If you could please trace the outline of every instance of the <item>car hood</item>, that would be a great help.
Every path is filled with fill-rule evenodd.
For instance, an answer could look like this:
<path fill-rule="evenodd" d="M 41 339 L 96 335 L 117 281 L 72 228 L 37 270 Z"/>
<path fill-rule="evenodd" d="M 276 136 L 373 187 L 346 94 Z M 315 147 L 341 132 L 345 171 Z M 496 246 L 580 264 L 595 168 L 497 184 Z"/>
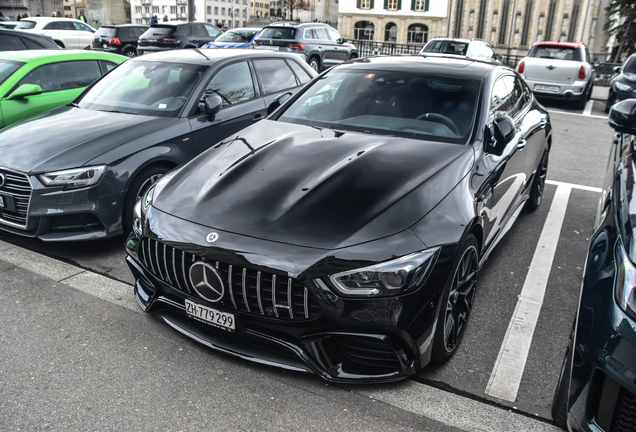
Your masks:
<path fill-rule="evenodd" d="M 428 142 L 420 140 L 342 132 L 268 120 L 264 120 L 243 130 L 236 137 L 217 144 L 161 183 L 152 205 L 159 210 L 211 228 L 259 238 L 308 247 L 335 249 L 369 241 L 402 231 L 418 221 L 445 197 L 469 170 L 474 158 L 472 146 Z"/>
<path fill-rule="evenodd" d="M 136 138 L 165 127 L 177 119 L 145 116 L 82 109 L 66 106 L 32 117 L 25 121 L 16 124 L 0 132 L 0 165 L 27 173 L 35 173 L 79 167 L 84 165 L 103 153 Z"/>
<path fill-rule="evenodd" d="M 633 87 L 636 85 L 636 74 L 632 73 L 623 73 L 616 77 L 617 82 L 618 81 L 624 83 Z"/>

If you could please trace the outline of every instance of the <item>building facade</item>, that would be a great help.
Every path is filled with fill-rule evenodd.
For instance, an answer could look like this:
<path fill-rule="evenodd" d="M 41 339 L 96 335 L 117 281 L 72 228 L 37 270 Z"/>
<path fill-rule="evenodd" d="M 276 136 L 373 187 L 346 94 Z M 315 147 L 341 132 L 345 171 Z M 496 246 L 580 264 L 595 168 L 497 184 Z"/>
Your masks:
<path fill-rule="evenodd" d="M 338 31 L 347 39 L 371 40 L 401 43 L 424 44 L 432 37 L 446 35 L 449 0 L 341 0 L 339 4 Z"/>
<path fill-rule="evenodd" d="M 229 28 L 246 27 L 250 10 L 250 0 L 194 0 L 194 16 L 192 21 L 202 21 Z M 132 23 L 149 24 L 152 16 L 156 15 L 159 21 L 188 21 L 188 0 L 130 0 Z"/>
<path fill-rule="evenodd" d="M 5 0 L 0 3 L 0 11 L 4 17 L 10 18 L 12 21 L 16 21 L 18 15 L 23 16 L 26 14 L 30 16 L 30 9 L 26 5 L 28 2 L 28 0 Z"/>

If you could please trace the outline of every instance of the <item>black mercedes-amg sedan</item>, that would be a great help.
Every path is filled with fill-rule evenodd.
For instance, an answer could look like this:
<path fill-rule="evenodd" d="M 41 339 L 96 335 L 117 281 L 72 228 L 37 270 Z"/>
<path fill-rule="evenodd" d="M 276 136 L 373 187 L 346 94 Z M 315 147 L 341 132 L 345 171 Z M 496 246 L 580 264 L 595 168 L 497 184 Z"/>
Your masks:
<path fill-rule="evenodd" d="M 0 230 L 48 241 L 87 240 L 119 235 L 133 226 L 133 205 L 156 180 L 172 169 L 189 160 L 220 140 L 265 117 L 270 103 L 280 95 L 295 91 L 318 74 L 294 54 L 243 50 L 194 50 L 167 51 L 129 60 L 100 79 L 69 105 L 45 112 L 0 131 Z"/>
<path fill-rule="evenodd" d="M 466 328 L 477 289 L 477 276 L 484 262 L 524 207 L 534 210 L 542 200 L 552 136 L 548 113 L 535 99 L 523 80 L 510 68 L 473 60 L 407 56 L 353 60 L 323 73 L 279 107 L 273 102 L 268 118 L 225 139 L 159 181 L 135 206 L 134 230 L 127 242 L 127 263 L 134 274 L 136 299 L 143 310 L 157 314 L 174 328 L 212 348 L 253 361 L 316 374 L 328 381 L 349 382 L 360 380 L 375 382 L 398 380 L 416 372 L 430 362 L 444 362 L 456 352 Z"/>

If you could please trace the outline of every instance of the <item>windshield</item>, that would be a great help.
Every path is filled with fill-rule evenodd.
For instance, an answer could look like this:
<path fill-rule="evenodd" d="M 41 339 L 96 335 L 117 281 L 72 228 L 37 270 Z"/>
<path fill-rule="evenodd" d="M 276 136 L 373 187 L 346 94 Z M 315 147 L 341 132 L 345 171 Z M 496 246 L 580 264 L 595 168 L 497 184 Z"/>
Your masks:
<path fill-rule="evenodd" d="M 34 21 L 29 21 L 22 19 L 17 25 L 15 28 L 18 29 L 31 29 L 35 28 L 36 24 Z"/>
<path fill-rule="evenodd" d="M 138 61 L 134 62 L 129 61 L 121 65 L 100 80 L 83 96 L 78 105 L 82 108 L 103 111 L 111 111 L 153 116 L 170 117 L 176 117 L 187 100 L 198 81 L 207 68 L 206 66 L 175 63 L 166 63 Z"/>
<path fill-rule="evenodd" d="M 623 73 L 636 73 L 636 57 L 630 57 L 623 69 Z"/>
<path fill-rule="evenodd" d="M 335 69 L 312 84 L 281 116 L 279 120 L 312 126 L 354 131 L 380 135 L 389 135 L 429 140 L 464 143 L 473 125 L 479 87 L 479 82 L 426 74 L 399 71 L 343 70 Z"/>
<path fill-rule="evenodd" d="M 5 60 L 0 60 L 0 85 L 2 85 L 6 80 L 8 78 L 16 71 L 25 64 L 23 63 Z"/>
<path fill-rule="evenodd" d="M 153 26 L 144 33 L 142 34 L 141 38 L 150 38 L 158 36 L 165 36 L 170 35 L 176 31 L 177 27 L 175 26 L 156 26 L 158 27 Z"/>
<path fill-rule="evenodd" d="M 550 59 L 567 60 L 582 61 L 580 51 L 574 48 L 559 46 L 534 46 L 529 55 L 529 57 L 534 57 Z"/>
<path fill-rule="evenodd" d="M 449 41 L 432 41 L 423 48 L 423 52 L 429 52 L 449 54 L 456 55 L 466 55 L 468 47 L 468 43 L 463 42 Z"/>
<path fill-rule="evenodd" d="M 229 30 L 217 38 L 215 42 L 225 42 L 242 43 L 249 42 L 252 38 L 259 30 Z"/>
<path fill-rule="evenodd" d="M 116 33 L 116 28 L 108 27 L 102 27 L 96 31 L 96 36 L 100 36 L 106 38 L 110 38 L 115 37 Z"/>
<path fill-rule="evenodd" d="M 259 35 L 259 38 L 284 39 L 294 39 L 297 31 L 298 30 L 294 28 L 274 27 L 269 27 L 264 29 Z"/>

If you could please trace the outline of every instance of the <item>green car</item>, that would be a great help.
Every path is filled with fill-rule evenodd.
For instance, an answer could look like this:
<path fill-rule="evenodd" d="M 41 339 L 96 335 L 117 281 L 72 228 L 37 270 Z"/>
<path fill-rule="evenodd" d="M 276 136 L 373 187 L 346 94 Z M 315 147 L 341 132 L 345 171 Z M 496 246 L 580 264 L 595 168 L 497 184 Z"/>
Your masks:
<path fill-rule="evenodd" d="M 0 52 L 0 129 L 16 122 L 50 109 L 69 104 L 90 84 L 128 58 L 120 55 L 98 51 L 76 50 L 24 50 Z"/>

